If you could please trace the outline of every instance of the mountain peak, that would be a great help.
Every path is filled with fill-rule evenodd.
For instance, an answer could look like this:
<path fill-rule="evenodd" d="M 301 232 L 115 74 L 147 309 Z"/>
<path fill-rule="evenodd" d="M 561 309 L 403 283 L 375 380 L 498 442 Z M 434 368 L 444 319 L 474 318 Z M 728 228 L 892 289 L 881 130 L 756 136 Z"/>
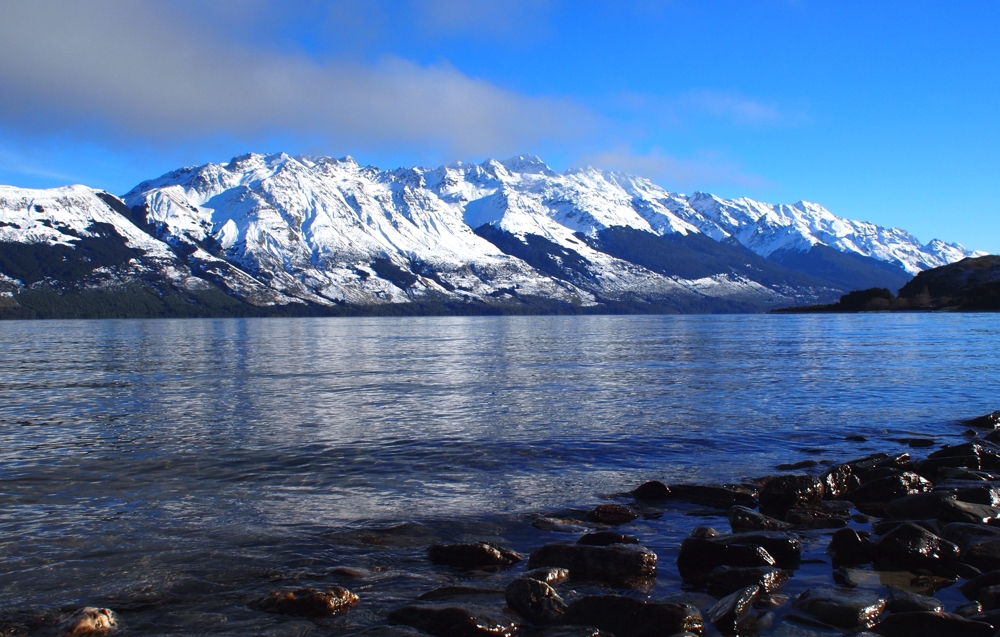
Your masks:
<path fill-rule="evenodd" d="M 542 160 L 538 156 L 531 154 L 525 154 L 509 158 L 498 163 L 502 165 L 509 171 L 513 173 L 532 174 L 541 174 L 553 177 L 556 173 Z"/>

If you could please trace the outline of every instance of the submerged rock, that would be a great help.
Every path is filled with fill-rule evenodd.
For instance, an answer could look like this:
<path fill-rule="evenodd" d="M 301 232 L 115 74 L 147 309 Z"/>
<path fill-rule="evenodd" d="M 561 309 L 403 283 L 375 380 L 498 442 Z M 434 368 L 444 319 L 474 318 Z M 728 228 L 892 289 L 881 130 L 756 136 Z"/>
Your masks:
<path fill-rule="evenodd" d="M 454 607 L 407 606 L 388 613 L 386 619 L 390 624 L 410 626 L 439 637 L 508 637 L 516 632 L 517 624 L 506 620 L 500 621 L 490 617 L 475 615 L 465 609 Z"/>
<path fill-rule="evenodd" d="M 436 544 L 428 548 L 428 555 L 432 563 L 460 568 L 473 569 L 487 567 L 507 567 L 519 562 L 523 559 L 520 555 L 510 550 L 488 542 L 477 542 L 446 545 Z"/>
<path fill-rule="evenodd" d="M 981 429 L 996 429 L 1000 428 L 1000 411 L 995 411 L 991 413 L 967 420 L 962 423 L 964 426 L 975 427 Z"/>
<path fill-rule="evenodd" d="M 430 601 L 463 596 L 490 595 L 498 595 L 503 594 L 502 590 L 465 586 L 444 586 L 422 594 L 417 597 L 418 600 Z"/>
<path fill-rule="evenodd" d="M 669 488 L 674 498 L 691 503 L 719 508 L 727 509 L 735 505 L 740 505 L 750 507 L 756 507 L 757 488 L 751 486 L 734 484 L 722 485 L 694 485 L 680 484 L 670 486 Z"/>
<path fill-rule="evenodd" d="M 738 533 L 747 531 L 766 530 L 782 530 L 791 528 L 791 524 L 765 515 L 749 508 L 737 505 L 730 508 L 728 517 L 733 532 Z"/>
<path fill-rule="evenodd" d="M 522 617 L 535 624 L 547 624 L 559 622 L 566 611 L 566 605 L 552 587 L 540 580 L 529 578 L 519 578 L 510 583 L 505 590 L 505 596 L 508 606 Z"/>
<path fill-rule="evenodd" d="M 885 637 L 958 637 L 992 637 L 995 631 L 991 625 L 987 623 L 974 621 L 955 614 L 930 612 L 915 612 L 892 613 L 877 624 L 873 631 Z"/>
<path fill-rule="evenodd" d="M 117 632 L 118 622 L 114 612 L 107 608 L 85 607 L 76 611 L 62 621 L 59 627 L 60 634 L 66 637 L 85 637 L 105 635 Z"/>
<path fill-rule="evenodd" d="M 594 546 L 554 544 L 544 546 L 532 553 L 529 560 L 529 568 L 546 567 L 556 567 L 568 569 L 573 579 L 604 581 L 611 583 L 621 583 L 631 580 L 655 577 L 657 558 L 656 554 L 643 547 L 636 545 L 619 544 L 608 546 Z"/>
<path fill-rule="evenodd" d="M 566 623 L 593 626 L 618 636 L 637 637 L 665 637 L 685 632 L 701 635 L 704 629 L 704 623 L 700 611 L 691 605 L 667 603 L 652 603 L 633 598 L 607 595 L 584 597 L 570 604 L 566 614 Z"/>
<path fill-rule="evenodd" d="M 601 546 L 606 546 L 614 544 L 639 544 L 638 538 L 631 536 L 609 531 L 603 532 L 591 533 L 583 535 L 577 542 L 578 545 Z"/>
<path fill-rule="evenodd" d="M 870 592 L 848 589 L 815 588 L 804 591 L 793 604 L 795 608 L 807 613 L 828 624 L 850 629 L 869 628 L 874 625 L 887 604 L 886 600 Z"/>
<path fill-rule="evenodd" d="M 617 504 L 604 504 L 598 506 L 587 514 L 587 519 L 596 523 L 611 525 L 616 525 L 625 524 L 637 518 L 639 515 L 627 507 Z"/>
<path fill-rule="evenodd" d="M 671 497 L 672 493 L 669 487 L 659 481 L 649 481 L 634 489 L 631 493 L 637 500 L 663 500 Z"/>
<path fill-rule="evenodd" d="M 546 567 L 529 570 L 521 576 L 524 577 L 534 579 L 544 582 L 550 585 L 561 583 L 568 581 L 570 576 L 569 570 L 564 568 Z"/>
<path fill-rule="evenodd" d="M 358 602 L 358 597 L 348 590 L 341 587 L 334 586 L 324 590 L 305 588 L 289 591 L 273 591 L 250 605 L 255 609 L 271 613 L 309 617 L 318 617 L 333 616 L 346 612 Z"/>
<path fill-rule="evenodd" d="M 761 592 L 760 587 L 756 585 L 751 585 L 737 590 L 721 599 L 706 612 L 706 619 L 720 632 L 725 635 L 736 635 L 747 632 L 756 628 L 756 614 L 752 613 L 754 604 Z"/>

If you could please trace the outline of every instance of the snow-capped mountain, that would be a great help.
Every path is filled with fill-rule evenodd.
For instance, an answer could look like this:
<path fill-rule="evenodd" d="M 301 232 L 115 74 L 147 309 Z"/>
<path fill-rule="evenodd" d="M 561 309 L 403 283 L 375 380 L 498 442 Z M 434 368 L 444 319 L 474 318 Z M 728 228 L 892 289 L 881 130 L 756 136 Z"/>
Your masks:
<path fill-rule="evenodd" d="M 689 196 L 670 192 L 643 178 L 589 168 L 556 173 L 535 156 L 520 156 L 504 161 L 384 171 L 343 158 L 248 154 L 224 163 L 181 169 L 140 184 L 121 199 L 80 186 L 46 191 L 0 188 L 0 246 L 41 244 L 71 249 L 102 224 L 110 224 L 123 245 L 143 255 L 126 263 L 152 271 L 179 290 L 197 278 L 255 306 L 331 308 L 415 305 L 433 311 L 588 311 L 758 311 L 779 305 L 824 302 L 856 287 L 900 287 L 913 273 L 973 255 L 963 247 L 934 240 L 924 246 L 904 231 L 839 218 L 817 204 L 771 205 L 745 199 L 727 200 L 699 192 Z M 1 267 L 8 289 L 38 284 L 16 276 L 17 268 Z"/>

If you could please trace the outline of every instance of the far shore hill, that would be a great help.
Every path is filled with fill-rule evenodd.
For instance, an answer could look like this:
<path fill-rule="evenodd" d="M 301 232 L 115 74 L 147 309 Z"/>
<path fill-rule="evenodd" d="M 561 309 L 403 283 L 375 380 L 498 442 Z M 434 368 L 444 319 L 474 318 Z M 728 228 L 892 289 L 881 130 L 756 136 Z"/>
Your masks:
<path fill-rule="evenodd" d="M 973 258 L 967 258 L 955 263 L 923 271 L 901 288 L 895 297 L 888 288 L 872 288 L 854 291 L 842 296 L 837 303 L 774 309 L 772 313 L 847 313 L 870 312 L 941 311 L 1000 311 L 1000 256 L 989 255 Z"/>

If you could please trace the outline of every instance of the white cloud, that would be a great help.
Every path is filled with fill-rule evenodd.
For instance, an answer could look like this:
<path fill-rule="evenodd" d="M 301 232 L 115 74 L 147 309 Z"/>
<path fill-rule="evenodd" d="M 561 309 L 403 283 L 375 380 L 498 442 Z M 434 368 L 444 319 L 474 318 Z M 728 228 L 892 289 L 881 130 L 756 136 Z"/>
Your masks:
<path fill-rule="evenodd" d="M 752 189 L 758 189 L 769 185 L 765 179 L 742 171 L 738 165 L 719 157 L 707 154 L 697 158 L 679 158 L 666 153 L 660 148 L 654 148 L 647 153 L 634 153 L 626 149 L 591 154 L 581 158 L 577 165 L 590 165 L 602 169 L 623 172 L 648 178 L 669 188 L 687 190 L 693 188 L 703 189 L 713 185 L 735 185 Z"/>

